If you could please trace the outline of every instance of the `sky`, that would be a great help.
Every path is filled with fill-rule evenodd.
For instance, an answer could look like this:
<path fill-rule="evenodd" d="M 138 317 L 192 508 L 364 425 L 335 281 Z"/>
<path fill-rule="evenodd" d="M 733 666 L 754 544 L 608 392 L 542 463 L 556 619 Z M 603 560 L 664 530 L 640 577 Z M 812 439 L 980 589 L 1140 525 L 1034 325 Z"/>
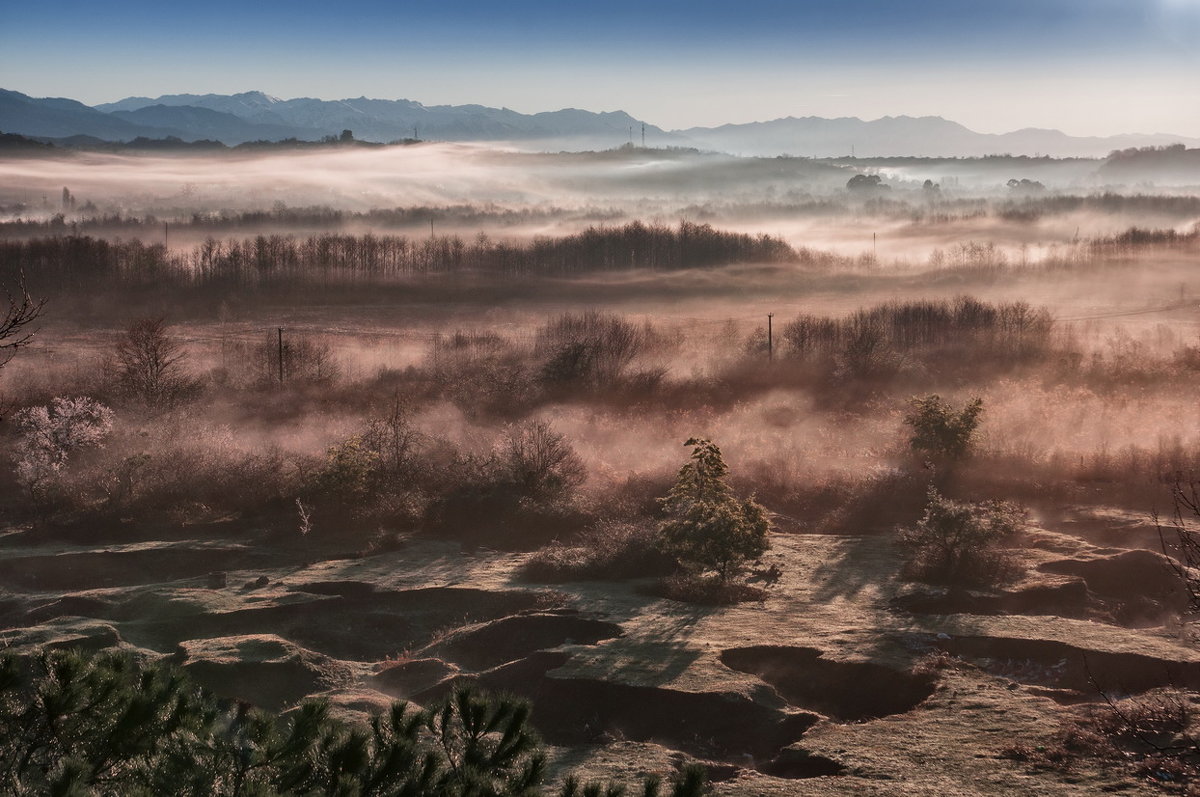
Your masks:
<path fill-rule="evenodd" d="M 982 132 L 1002 132 L 1025 127 L 1054 127 L 1075 135 L 1166 132 L 1200 137 L 1200 0 L 727 0 L 611 1 L 603 3 L 539 0 L 412 2 L 405 0 L 209 0 L 205 3 L 139 0 L 33 2 L 0 0 L 0 86 L 35 96 L 66 96 L 92 105 L 131 96 L 259 90 L 278 97 L 413 99 L 430 105 L 476 103 L 530 112 L 574 107 L 597 111 L 622 110 L 666 129 L 760 121 L 788 116 L 940 115 Z"/>

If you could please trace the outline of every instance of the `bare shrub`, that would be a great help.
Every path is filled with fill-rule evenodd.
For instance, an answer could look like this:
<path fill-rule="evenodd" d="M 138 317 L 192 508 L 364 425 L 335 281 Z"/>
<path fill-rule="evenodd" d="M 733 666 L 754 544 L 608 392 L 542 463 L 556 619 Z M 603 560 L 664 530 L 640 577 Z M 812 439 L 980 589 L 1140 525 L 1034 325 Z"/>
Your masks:
<path fill-rule="evenodd" d="M 379 468 L 391 478 L 409 478 L 420 465 L 418 458 L 422 445 L 426 442 L 425 436 L 413 426 L 414 407 L 397 393 L 385 412 L 370 420 L 363 435 L 364 443 L 378 455 Z"/>
<path fill-rule="evenodd" d="M 264 387 L 280 384 L 281 378 L 285 384 L 327 385 L 338 381 L 343 372 L 330 343 L 325 339 L 289 330 L 283 337 L 282 347 L 276 332 L 269 333 L 257 342 L 239 341 L 223 341 L 221 353 L 224 364 L 220 370 L 221 380 L 237 384 Z"/>
<path fill-rule="evenodd" d="M 1165 529 L 1156 512 L 1155 519 L 1162 549 L 1188 597 L 1188 613 L 1193 619 L 1200 614 L 1200 533 L 1195 529 L 1194 521 L 1200 517 L 1200 484 L 1195 481 L 1186 482 L 1181 475 L 1177 474 L 1171 488 L 1173 503 L 1172 515 L 1168 521 L 1169 532 Z"/>
<path fill-rule="evenodd" d="M 730 605 L 743 602 L 762 601 L 770 595 L 765 589 L 748 584 L 694 573 L 682 572 L 670 575 L 663 579 L 651 590 L 652 594 L 682 602 L 706 605 Z"/>
<path fill-rule="evenodd" d="M 499 451 L 499 463 L 503 477 L 524 498 L 542 502 L 553 502 L 569 497 L 570 493 L 581 485 L 586 478 L 586 470 L 582 461 L 562 434 L 556 432 L 545 422 L 530 422 L 507 427 Z"/>
<path fill-rule="evenodd" d="M 529 370 L 530 365 L 524 352 L 510 340 L 494 333 L 460 332 L 451 335 L 435 337 L 423 367 L 435 395 L 449 399 L 470 417 L 491 414 L 511 417 L 533 404 L 535 380 Z"/>
<path fill-rule="evenodd" d="M 1050 738 L 1039 744 L 1022 741 L 1006 747 L 1001 753 L 1004 757 L 1028 763 L 1034 767 L 1070 772 L 1086 761 L 1104 761 L 1127 769 L 1131 774 L 1161 786 L 1193 795 L 1200 778 L 1200 748 L 1195 735 L 1196 708 L 1191 697 L 1178 689 L 1164 688 L 1133 697 L 1114 699 L 1102 693 L 1103 703 L 1083 705 L 1074 709 L 1063 718 L 1058 729 Z"/>
<path fill-rule="evenodd" d="M 924 474 L 905 469 L 895 468 L 876 471 L 863 478 L 830 486 L 831 495 L 825 497 L 825 504 L 830 507 L 821 517 L 816 527 L 820 532 L 860 534 L 874 532 L 887 532 L 899 525 L 914 523 L 922 516 L 925 504 L 923 491 L 928 487 Z"/>
<path fill-rule="evenodd" d="M 534 351 L 545 360 L 540 371 L 542 380 L 550 385 L 578 384 L 592 386 L 603 386 L 615 383 L 647 346 L 647 333 L 619 316 L 592 310 L 581 313 L 565 313 L 538 330 Z"/>
<path fill-rule="evenodd" d="M 804 361 L 824 363 L 842 378 L 876 379 L 889 378 L 918 360 L 926 369 L 939 371 L 963 365 L 975 367 L 988 363 L 1010 365 L 1037 357 L 1049 344 L 1053 321 L 1048 312 L 1022 302 L 990 304 L 967 296 L 949 300 L 928 300 L 894 301 L 862 309 L 842 319 L 802 315 L 783 327 L 781 336 L 790 357 Z"/>
<path fill-rule="evenodd" d="M 470 454 L 459 456 L 443 474 L 438 496 L 430 507 L 429 520 L 434 526 L 458 535 L 477 536 L 483 533 L 497 544 L 517 544 L 558 535 L 581 526 L 582 513 L 574 505 L 575 492 L 586 476 L 584 465 L 563 436 L 541 421 L 509 426 L 494 449 L 488 455 Z"/>
<path fill-rule="evenodd" d="M 582 532 L 569 543 L 556 542 L 537 551 L 523 566 L 523 575 L 527 580 L 552 583 L 582 580 L 616 580 L 668 574 L 674 567 L 674 561 L 659 550 L 656 528 L 649 524 L 607 520 L 598 523 Z"/>
<path fill-rule="evenodd" d="M 73 507 L 108 514 L 116 510 L 136 516 L 164 516 L 180 522 L 217 513 L 262 511 L 275 506 L 286 507 L 286 497 L 296 489 L 293 468 L 281 452 L 273 447 L 249 449 L 235 430 L 205 423 L 165 417 L 136 429 L 123 427 L 102 450 L 68 478 Z"/>
<path fill-rule="evenodd" d="M 1015 566 L 1010 555 L 999 547 L 1025 527 L 1025 510 L 1011 503 L 996 501 L 974 503 L 954 501 L 941 495 L 934 487 L 929 487 L 924 515 L 916 525 L 901 530 L 900 543 L 911 552 L 906 571 L 910 577 L 922 581 L 960 586 L 971 585 L 990 585 L 1012 577 Z"/>
<path fill-rule="evenodd" d="M 902 368 L 902 358 L 889 341 L 882 325 L 877 319 L 865 317 L 851 319 L 850 328 L 844 336 L 841 348 L 833 354 L 833 376 L 838 379 L 880 380 L 892 377 Z"/>

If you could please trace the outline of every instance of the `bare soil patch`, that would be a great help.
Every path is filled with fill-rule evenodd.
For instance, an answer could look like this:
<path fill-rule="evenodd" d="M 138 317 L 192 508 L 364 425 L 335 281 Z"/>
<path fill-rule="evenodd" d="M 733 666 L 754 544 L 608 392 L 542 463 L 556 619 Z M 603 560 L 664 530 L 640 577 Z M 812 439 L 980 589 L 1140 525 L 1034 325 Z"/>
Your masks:
<path fill-rule="evenodd" d="M 769 684 L 790 704 L 799 708 L 820 713 L 836 721 L 853 722 L 907 712 L 933 694 L 937 680 L 931 675 L 904 672 L 885 666 L 868 662 L 844 662 L 823 658 L 821 650 L 813 648 L 773 646 L 756 646 L 724 650 L 720 656 L 721 662 L 732 669 L 756 675 Z"/>
<path fill-rule="evenodd" d="M 1061 702 L 1075 702 L 1101 699 L 1101 692 L 1122 695 L 1135 694 L 1162 687 L 1200 689 L 1200 662 L 1166 659 L 1138 654 L 1089 650 L 1052 640 L 994 637 L 965 637 L 937 640 L 936 645 L 949 653 L 974 661 L 986 671 L 1021 683 L 1063 691 L 1046 694 Z"/>
<path fill-rule="evenodd" d="M 441 656 L 465 667 L 476 670 L 486 670 L 524 657 L 536 651 L 556 647 L 563 644 L 593 645 L 603 640 L 615 638 L 623 635 L 620 626 L 613 623 L 581 617 L 557 614 L 531 614 L 504 618 L 479 626 L 461 630 L 435 647 Z"/>
<path fill-rule="evenodd" d="M 532 700 L 536 709 L 532 721 L 549 743 L 560 745 L 578 745 L 613 739 L 659 743 L 700 758 L 737 763 L 774 761 L 783 749 L 799 739 L 820 717 L 807 712 L 790 712 L 766 706 L 734 693 L 690 692 L 658 687 L 635 686 L 607 681 L 554 677 L 549 673 L 567 661 L 566 653 L 542 652 L 479 674 L 450 679 L 416 698 L 429 700 L 445 693 L 455 683 L 467 679 L 489 690 L 509 692 Z"/>

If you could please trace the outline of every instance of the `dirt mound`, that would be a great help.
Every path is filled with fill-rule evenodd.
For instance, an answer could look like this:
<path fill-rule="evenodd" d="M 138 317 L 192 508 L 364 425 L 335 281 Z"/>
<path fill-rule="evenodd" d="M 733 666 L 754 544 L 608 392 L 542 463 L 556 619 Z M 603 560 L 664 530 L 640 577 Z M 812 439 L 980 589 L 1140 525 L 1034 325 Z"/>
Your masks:
<path fill-rule="evenodd" d="M 1107 609 L 1117 621 L 1124 625 L 1159 625 L 1167 617 L 1176 615 L 1186 609 L 1188 596 L 1184 585 L 1171 568 L 1169 559 L 1159 553 L 1146 550 L 1133 550 L 1091 559 L 1069 559 L 1049 562 L 1038 566 L 1043 572 L 1076 576 L 1084 581 L 1088 589 L 1102 600 Z"/>
<path fill-rule="evenodd" d="M 274 635 L 250 635 L 191 641 L 182 644 L 175 657 L 193 679 L 220 697 L 242 700 L 265 709 L 278 711 L 295 704 L 308 695 L 322 690 L 347 677 L 348 671 L 336 662 L 300 648 Z"/>
<path fill-rule="evenodd" d="M 378 591 L 375 585 L 370 583 L 351 580 L 344 581 L 329 581 L 309 582 L 290 586 L 289 589 L 293 591 L 355 599 L 368 597 L 377 593 Z"/>
<path fill-rule="evenodd" d="M 339 658 L 361 661 L 380 661 L 426 644 L 432 636 L 463 625 L 489 621 L 534 608 L 543 599 L 541 593 L 529 591 L 494 591 L 460 588 L 430 588 L 402 591 L 364 591 L 352 586 L 350 595 L 318 601 L 319 613 L 309 612 L 284 626 L 281 634 L 306 646 Z"/>
<path fill-rule="evenodd" d="M 1086 650 L 1057 641 L 999 637 L 957 637 L 936 641 L 937 646 L 954 655 L 973 660 L 988 672 L 1030 685 L 1070 691 L 1057 693 L 1061 703 L 1076 699 L 1100 700 L 1102 692 L 1114 694 L 1134 694 L 1161 687 L 1172 686 L 1200 690 L 1200 662 L 1164 659 L 1137 654 Z"/>
<path fill-rule="evenodd" d="M 1135 513 L 1109 508 L 1088 506 L 1070 508 L 1063 517 L 1053 519 L 1053 527 L 1088 541 L 1096 545 L 1157 550 L 1160 544 L 1158 527 L 1142 512 Z"/>
<path fill-rule="evenodd" d="M 833 759 L 813 754 L 806 750 L 793 748 L 784 750 L 773 760 L 759 767 L 759 771 L 774 777 L 796 779 L 843 775 L 846 771 L 846 766 Z"/>
<path fill-rule="evenodd" d="M 65 633 L 43 642 L 41 646 L 46 650 L 59 649 L 69 649 L 92 653 L 121 645 L 122 640 L 117 630 L 110 625 L 94 625 Z"/>
<path fill-rule="evenodd" d="M 906 712 L 918 705 L 933 693 L 936 681 L 933 676 L 903 672 L 878 664 L 863 662 L 842 662 L 823 658 L 819 649 L 776 646 L 757 646 L 724 650 L 719 659 L 731 669 L 756 675 L 776 689 L 783 698 L 795 707 L 818 712 L 834 720 L 852 722 Z"/>
<path fill-rule="evenodd" d="M 430 689 L 440 682 L 459 673 L 458 667 L 435 658 L 424 658 L 411 660 L 389 666 L 366 679 L 369 684 L 380 691 L 398 697 L 407 697 Z"/>
<path fill-rule="evenodd" d="M 1078 577 L 1061 583 L 1032 585 L 1018 589 L 987 592 L 941 589 L 921 589 L 898 596 L 891 602 L 896 608 L 916 614 L 969 614 L 990 615 L 1013 614 L 1057 616 L 1072 618 L 1094 617 L 1101 609 L 1090 594 L 1084 581 Z"/>
<path fill-rule="evenodd" d="M 607 622 L 579 617 L 550 614 L 530 614 L 508 617 L 459 632 L 436 646 L 436 650 L 445 658 L 471 669 L 480 670 L 489 669 L 524 657 L 536 651 L 570 643 L 592 645 L 604 640 L 618 637 L 624 634 L 620 626 Z"/>
<path fill-rule="evenodd" d="M 272 606 L 142 622 L 129 630 L 142 644 L 166 652 L 187 639 L 261 633 L 277 634 L 302 646 L 336 658 L 367 662 L 380 661 L 427 644 L 432 636 L 448 628 L 495 619 L 532 608 L 544 599 L 540 593 L 529 591 L 494 591 L 452 588 L 431 588 L 403 591 L 368 591 L 351 587 L 352 597 L 333 595 Z"/>
<path fill-rule="evenodd" d="M 27 590 L 65 591 L 148 584 L 204 576 L 212 572 L 255 567 L 265 564 L 270 558 L 266 553 L 238 546 L 212 547 L 174 546 L 125 551 L 97 551 L 16 557 L 0 559 L 0 584 Z"/>
<path fill-rule="evenodd" d="M 589 679 L 555 678 L 547 673 L 567 662 L 567 653 L 543 652 L 477 675 L 449 679 L 415 698 L 422 703 L 442 697 L 455 683 L 472 682 L 490 691 L 504 691 L 530 699 L 534 706 L 533 723 L 550 744 L 576 746 L 608 737 L 657 742 L 697 757 L 741 763 L 751 756 L 757 760 L 772 760 L 783 748 L 799 739 L 819 718 L 809 713 L 779 711 L 736 694 L 687 692 L 663 688 L 636 686 Z"/>
<path fill-rule="evenodd" d="M 113 604 L 105 600 L 83 596 L 68 595 L 49 603 L 38 606 L 25 613 L 23 620 L 25 625 L 37 625 L 61 617 L 77 616 L 103 619 L 111 616 Z"/>
<path fill-rule="evenodd" d="M 25 613 L 24 609 L 25 605 L 22 601 L 8 598 L 0 598 L 0 627 L 7 627 L 20 625 Z"/>

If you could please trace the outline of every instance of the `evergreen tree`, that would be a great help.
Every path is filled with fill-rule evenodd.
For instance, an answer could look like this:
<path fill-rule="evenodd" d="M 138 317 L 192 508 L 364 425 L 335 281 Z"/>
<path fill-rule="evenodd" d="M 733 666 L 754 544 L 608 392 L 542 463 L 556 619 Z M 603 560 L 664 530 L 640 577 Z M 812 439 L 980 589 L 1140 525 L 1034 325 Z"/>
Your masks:
<path fill-rule="evenodd" d="M 769 549 L 768 531 L 770 526 L 765 509 L 752 499 L 738 499 L 726 481 L 728 470 L 718 446 L 707 439 L 691 438 L 685 444 L 694 448 L 689 462 L 680 469 L 676 483 L 660 501 L 667 518 L 660 526 L 660 540 L 664 551 L 703 570 L 715 571 L 723 583 L 741 569 L 745 562 L 757 559 Z"/>
<path fill-rule="evenodd" d="M 75 797 L 102 795 L 145 797 L 170 793 L 195 797 L 281 797 L 285 795 L 340 795 L 347 797 L 541 797 L 546 759 L 530 723 L 529 703 L 510 697 L 492 697 L 461 687 L 425 712 L 398 701 L 364 727 L 335 718 L 326 701 L 308 701 L 283 718 L 240 703 L 225 704 L 191 684 L 181 671 L 161 662 L 144 664 L 114 651 L 93 656 L 59 650 L 22 658 L 12 655 L 0 657 L 0 793 L 17 795 L 48 794 Z M 704 770 L 688 767 L 673 779 L 672 797 L 699 797 L 704 791 Z M 624 790 L 611 784 L 588 783 L 581 793 L 613 797 Z M 576 777 L 568 777 L 561 797 L 576 797 L 581 787 Z M 646 797 L 659 796 L 659 782 L 651 777 L 643 784 Z"/>

